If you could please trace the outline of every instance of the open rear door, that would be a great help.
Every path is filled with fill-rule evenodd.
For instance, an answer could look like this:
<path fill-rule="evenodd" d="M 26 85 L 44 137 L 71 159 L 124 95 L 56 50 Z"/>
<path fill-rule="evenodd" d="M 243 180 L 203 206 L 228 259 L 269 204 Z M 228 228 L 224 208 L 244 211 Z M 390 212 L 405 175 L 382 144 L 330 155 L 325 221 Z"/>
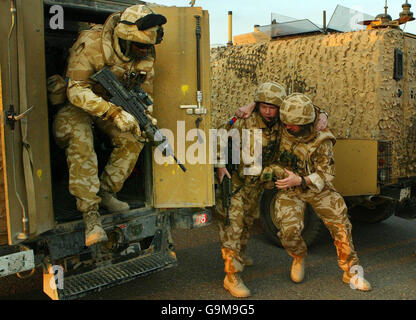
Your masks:
<path fill-rule="evenodd" d="M 214 183 L 213 168 L 209 160 L 210 101 L 210 72 L 209 21 L 208 12 L 196 7 L 156 7 L 155 11 L 166 16 L 168 22 L 164 27 L 165 34 L 163 42 L 156 46 L 156 58 L 154 88 L 154 114 L 158 121 L 159 129 L 169 129 L 173 134 L 173 138 L 166 135 L 169 139 L 177 157 L 185 166 L 188 171 L 184 172 L 175 164 L 158 164 L 153 155 L 153 196 L 154 206 L 158 208 L 193 207 L 205 207 L 214 205 Z M 203 94 L 202 107 L 206 109 L 206 115 L 193 108 L 197 105 L 198 73 L 200 77 L 200 89 Z M 197 31 L 201 33 L 200 42 L 200 58 L 197 59 Z M 200 26 L 197 30 L 197 17 L 199 17 Z M 200 73 L 196 72 L 199 59 Z M 200 128 L 199 135 L 192 129 Z"/>
<path fill-rule="evenodd" d="M 1 84 L 2 96 L 0 102 L 2 114 L 1 130 L 2 176 L 4 187 L 2 198 L 5 214 L 0 214 L 0 244 L 4 243 L 5 239 L 1 237 L 1 227 L 7 226 L 7 240 L 10 245 L 15 244 L 51 229 L 54 225 L 51 186 L 49 146 L 48 117 L 46 91 L 44 43 L 44 17 L 42 0 L 0 0 L 0 29 L 1 37 L 4 41 L 0 50 Z M 22 119 L 15 121 L 8 121 L 13 115 L 17 116 L 32 108 Z M 17 10 L 12 14 L 11 6 Z"/>

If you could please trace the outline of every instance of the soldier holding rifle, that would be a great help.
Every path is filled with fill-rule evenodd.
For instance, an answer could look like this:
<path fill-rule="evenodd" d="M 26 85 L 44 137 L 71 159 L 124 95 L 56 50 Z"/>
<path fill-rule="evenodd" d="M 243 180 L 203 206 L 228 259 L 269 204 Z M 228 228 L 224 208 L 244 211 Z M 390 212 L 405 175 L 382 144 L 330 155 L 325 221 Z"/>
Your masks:
<path fill-rule="evenodd" d="M 165 17 L 156 13 L 146 5 L 134 5 L 125 10 L 111 15 L 103 25 L 96 25 L 88 30 L 82 31 L 71 49 L 66 75 L 68 103 L 59 110 L 54 121 L 54 133 L 57 144 L 65 149 L 69 171 L 69 192 L 76 197 L 77 208 L 83 215 L 85 226 L 85 245 L 89 246 L 107 240 L 107 236 L 100 223 L 99 205 L 112 212 L 129 211 L 129 205 L 117 199 L 116 195 L 133 170 L 144 144 L 140 141 L 141 131 L 135 117 L 110 101 L 106 91 L 97 83 L 89 78 L 107 65 L 117 78 L 129 89 L 139 84 L 151 96 L 153 83 L 155 51 L 154 45 L 160 43 L 163 37 L 163 25 L 167 22 Z M 100 179 L 98 175 L 97 157 L 94 150 L 92 129 L 93 125 L 110 137 L 114 148 Z"/>

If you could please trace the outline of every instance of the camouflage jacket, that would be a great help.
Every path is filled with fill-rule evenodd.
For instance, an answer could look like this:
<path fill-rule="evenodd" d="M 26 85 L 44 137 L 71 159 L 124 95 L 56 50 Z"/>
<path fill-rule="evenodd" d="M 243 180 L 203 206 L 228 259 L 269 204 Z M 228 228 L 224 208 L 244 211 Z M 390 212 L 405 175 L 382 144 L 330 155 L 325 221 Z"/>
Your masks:
<path fill-rule="evenodd" d="M 82 31 L 77 40 L 71 48 L 66 75 L 68 82 L 67 96 L 71 103 L 92 115 L 99 117 L 106 113 L 110 106 L 105 90 L 98 84 L 89 79 L 92 75 L 106 66 L 110 66 L 110 68 L 117 78 L 126 85 L 127 83 L 134 84 L 141 78 L 141 86 L 151 97 L 153 93 L 153 82 L 154 72 L 153 67 L 155 55 L 151 54 L 136 60 L 123 55 L 119 43 L 118 38 L 114 36 L 114 29 L 120 19 L 120 13 L 115 13 L 108 18 L 104 25 L 96 25 L 90 29 Z"/>
<path fill-rule="evenodd" d="M 314 185 L 310 186 L 311 191 L 320 192 L 325 188 L 334 189 L 332 182 L 335 176 L 335 165 L 333 157 L 333 146 L 336 141 L 334 136 L 329 129 L 315 133 L 311 136 L 305 139 L 300 138 L 296 138 L 287 133 L 286 129 L 282 129 L 282 136 L 277 161 L 280 166 L 284 167 L 300 176 L 308 177 Z"/>
<path fill-rule="evenodd" d="M 221 142 L 217 146 L 217 168 L 225 167 L 225 162 L 227 158 L 225 153 L 228 137 L 228 133 L 234 137 L 238 136 L 240 139 L 233 139 L 234 149 L 239 151 L 240 160 L 238 167 L 238 174 L 240 182 L 249 183 L 254 183 L 260 175 L 263 167 L 271 164 L 275 158 L 280 140 L 280 123 L 278 122 L 272 126 L 268 127 L 258 112 L 254 112 L 248 119 L 239 119 L 235 118 L 223 124 L 218 128 L 218 132 Z M 254 151 L 262 151 L 258 154 Z M 245 140 L 243 135 L 246 135 Z M 226 131 L 221 132 L 222 129 Z M 256 136 L 256 129 L 258 134 Z"/>

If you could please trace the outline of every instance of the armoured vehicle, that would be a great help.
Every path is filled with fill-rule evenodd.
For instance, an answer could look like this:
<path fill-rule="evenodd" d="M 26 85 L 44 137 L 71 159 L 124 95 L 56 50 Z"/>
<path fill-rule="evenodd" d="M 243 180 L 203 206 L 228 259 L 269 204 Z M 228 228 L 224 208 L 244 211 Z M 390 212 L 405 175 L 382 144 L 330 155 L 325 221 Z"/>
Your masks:
<path fill-rule="evenodd" d="M 75 199 L 68 193 L 68 174 L 64 151 L 57 147 L 51 133 L 51 122 L 57 110 L 48 104 L 46 82 L 48 77 L 55 74 L 64 74 L 68 51 L 76 39 L 79 31 L 104 22 L 109 15 L 142 1 L 124 0 L 91 0 L 0 0 L 2 40 L 8 40 L 1 46 L 0 55 L 1 80 L 0 103 L 2 114 L 1 131 L 0 190 L 0 276 L 17 273 L 23 276 L 39 267 L 44 267 L 44 292 L 54 299 L 70 299 L 150 273 L 176 265 L 177 261 L 171 232 L 172 228 L 197 228 L 209 224 L 211 219 L 209 208 L 214 204 L 212 165 L 199 163 L 185 164 L 188 171 L 184 172 L 174 163 L 156 163 L 150 144 L 141 154 L 133 173 L 126 182 L 118 196 L 130 204 L 131 211 L 117 214 L 101 211 L 101 219 L 108 236 L 109 242 L 89 247 L 84 246 L 84 225 L 80 214 L 75 208 Z M 208 13 L 200 8 L 159 7 L 155 11 L 167 17 L 164 40 L 156 49 L 154 100 L 155 108 L 154 113 L 160 128 L 171 130 L 170 144 L 176 146 L 176 141 L 183 140 L 185 151 L 193 144 L 192 139 L 181 137 L 177 127 L 198 128 L 203 133 L 210 128 L 210 100 L 201 98 L 210 97 L 209 60 L 209 30 Z M 97 130 L 95 147 L 101 170 L 111 151 L 111 145 Z"/>
<path fill-rule="evenodd" d="M 255 88 L 264 81 L 275 81 L 286 85 L 288 92 L 302 92 L 311 97 L 315 105 L 329 113 L 329 126 L 338 139 L 335 146 L 336 188 L 345 197 L 352 219 L 372 223 L 383 221 L 393 215 L 408 219 L 416 218 L 416 168 L 415 164 L 416 128 L 416 36 L 403 31 L 398 25 L 414 20 L 407 0 L 400 18 L 393 21 L 387 12 L 372 19 L 363 15 L 360 24 L 368 27 L 364 30 L 353 31 L 350 27 L 350 18 L 358 15 L 355 11 L 339 6 L 327 27 L 320 28 L 308 20 L 279 22 L 266 26 L 255 26 L 255 32 L 234 37 L 234 45 L 211 49 L 212 87 L 212 111 L 216 126 L 232 116 L 236 108 L 252 101 Z M 264 192 L 260 205 L 263 229 L 268 238 L 280 246 L 276 228 L 270 216 L 270 211 L 277 190 Z M 318 217 L 308 207 L 305 217 L 304 239 L 310 245 L 324 228 Z"/>

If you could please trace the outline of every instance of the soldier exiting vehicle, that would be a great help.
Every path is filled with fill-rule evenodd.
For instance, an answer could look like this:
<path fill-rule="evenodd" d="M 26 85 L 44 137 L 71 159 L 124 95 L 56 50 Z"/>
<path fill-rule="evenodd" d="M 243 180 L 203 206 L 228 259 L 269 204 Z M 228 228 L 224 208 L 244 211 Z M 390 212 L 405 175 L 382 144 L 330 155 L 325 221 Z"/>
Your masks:
<path fill-rule="evenodd" d="M 68 84 L 67 95 L 69 101 L 58 113 L 54 121 L 54 133 L 57 144 L 61 147 L 65 148 L 69 170 L 69 192 L 76 197 L 77 209 L 83 213 L 85 225 L 85 244 L 89 246 L 108 239 L 101 225 L 98 210 L 100 205 L 112 212 L 129 211 L 129 205 L 117 199 L 115 194 L 120 190 L 132 171 L 144 145 L 139 126 L 134 117 L 109 101 L 102 87 L 89 78 L 107 65 L 119 80 L 127 87 L 132 88 L 138 84 L 150 95 L 152 96 L 155 53 L 154 45 L 160 43 L 163 37 L 162 25 L 166 23 L 166 18 L 156 13 L 145 5 L 135 5 L 128 8 L 123 12 L 111 15 L 103 25 L 96 25 L 90 29 L 82 32 L 71 49 L 66 75 Z M 109 136 L 114 148 L 101 177 L 98 177 L 97 157 L 94 150 L 92 129 L 93 125 Z"/>

